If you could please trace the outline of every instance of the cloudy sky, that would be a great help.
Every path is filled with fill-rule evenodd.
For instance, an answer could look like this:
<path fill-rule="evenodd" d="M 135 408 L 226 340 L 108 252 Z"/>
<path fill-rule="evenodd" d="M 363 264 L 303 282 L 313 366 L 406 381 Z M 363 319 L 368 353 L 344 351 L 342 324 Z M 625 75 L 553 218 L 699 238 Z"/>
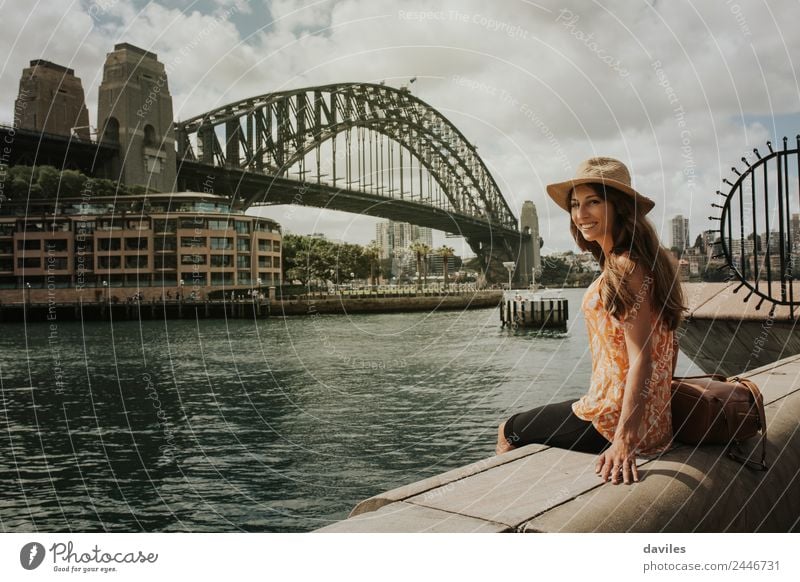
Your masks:
<path fill-rule="evenodd" d="M 796 30 L 800 9 L 798 1 L 586 1 L 533 2 L 525 0 L 472 1 L 304 0 L 90 1 L 0 0 L 0 120 L 11 120 L 21 71 L 32 59 L 43 58 L 74 68 L 84 85 L 92 124 L 96 124 L 96 100 L 105 56 L 117 42 L 129 42 L 155 52 L 163 63 L 180 62 L 169 79 L 176 118 L 186 118 L 235 100 L 272 91 L 335 82 L 385 82 L 396 87 L 417 76 L 412 93 L 441 111 L 475 144 L 516 214 L 524 200 L 533 200 L 538 210 L 546 251 L 575 249 L 567 229 L 568 216 L 546 197 L 544 184 L 570 177 L 579 161 L 591 155 L 612 155 L 629 163 L 636 187 L 658 203 L 651 215 L 667 246 L 670 241 L 669 220 L 678 213 L 690 217 L 691 238 L 714 224 L 708 220 L 715 192 L 742 156 L 776 136 L 793 138 L 800 130 L 800 87 L 793 55 L 800 55 L 800 35 Z M 323 232 L 332 238 L 364 243 L 374 237 L 375 219 L 327 211 L 275 208 L 267 212 L 292 232 Z"/>

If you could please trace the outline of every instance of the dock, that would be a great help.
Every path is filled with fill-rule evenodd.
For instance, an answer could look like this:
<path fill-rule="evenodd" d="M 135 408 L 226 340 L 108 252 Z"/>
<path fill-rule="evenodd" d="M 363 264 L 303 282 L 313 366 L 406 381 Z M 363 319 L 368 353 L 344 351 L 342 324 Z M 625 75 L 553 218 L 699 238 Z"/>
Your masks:
<path fill-rule="evenodd" d="M 540 329 L 561 329 L 566 330 L 569 316 L 568 299 L 561 297 L 519 298 L 508 299 L 501 303 L 500 312 L 501 327 Z"/>
<path fill-rule="evenodd" d="M 727 457 L 722 446 L 700 446 L 678 445 L 660 457 L 638 460 L 640 483 L 630 485 L 602 483 L 594 472 L 595 455 L 536 445 L 530 445 L 379 494 L 358 503 L 348 518 L 315 531 L 322 532 L 794 532 L 800 531 L 800 355 L 795 355 L 741 375 L 754 381 L 763 391 L 768 426 L 767 471 L 753 471 Z M 756 438 L 744 444 L 757 459 Z"/>

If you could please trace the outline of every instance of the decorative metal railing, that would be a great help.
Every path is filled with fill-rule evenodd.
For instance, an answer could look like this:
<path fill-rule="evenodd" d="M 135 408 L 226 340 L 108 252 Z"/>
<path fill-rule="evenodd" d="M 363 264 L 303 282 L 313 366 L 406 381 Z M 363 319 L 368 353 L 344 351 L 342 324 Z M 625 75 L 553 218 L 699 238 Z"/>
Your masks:
<path fill-rule="evenodd" d="M 762 155 L 757 149 L 753 149 L 754 159 L 740 158 L 747 167 L 741 172 L 734 166 L 732 170 L 736 177 L 734 181 L 722 180 L 730 187 L 728 193 L 716 192 L 726 198 L 722 205 L 714 203 L 713 207 L 721 209 L 720 217 L 708 217 L 719 222 L 720 238 L 723 254 L 732 273 L 729 279 L 738 278 L 741 282 L 733 292 L 745 287 L 750 291 L 743 300 L 747 302 L 754 293 L 761 298 L 755 309 L 760 309 L 765 301 L 771 303 L 770 318 L 774 315 L 776 305 L 789 306 L 789 318 L 794 319 L 794 310 L 800 306 L 800 288 L 793 283 L 800 276 L 800 135 L 797 135 L 795 149 L 788 149 L 788 138 L 784 137 L 782 149 L 773 149 L 772 142 L 767 142 L 768 154 Z"/>

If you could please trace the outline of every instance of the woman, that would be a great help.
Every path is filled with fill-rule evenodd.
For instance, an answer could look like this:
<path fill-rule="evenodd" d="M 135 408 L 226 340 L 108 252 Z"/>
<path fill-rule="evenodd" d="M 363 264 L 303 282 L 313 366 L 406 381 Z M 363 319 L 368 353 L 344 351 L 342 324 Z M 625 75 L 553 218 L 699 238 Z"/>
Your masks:
<path fill-rule="evenodd" d="M 581 163 L 575 179 L 547 186 L 548 195 L 571 216 L 570 231 L 580 249 L 590 251 L 601 266 L 601 274 L 586 291 L 581 306 L 586 320 L 592 357 L 592 378 L 589 392 L 580 399 L 547 405 L 512 416 L 498 427 L 497 454 L 503 453 L 523 445 L 535 443 L 599 454 L 594 471 L 605 481 L 632 483 L 639 480 L 635 456 L 657 454 L 669 449 L 672 437 L 670 402 L 670 385 L 678 353 L 675 331 L 680 324 L 685 307 L 674 259 L 660 244 L 653 225 L 645 216 L 654 206 L 654 202 L 631 188 L 630 174 L 624 164 L 612 158 L 596 157 Z"/>

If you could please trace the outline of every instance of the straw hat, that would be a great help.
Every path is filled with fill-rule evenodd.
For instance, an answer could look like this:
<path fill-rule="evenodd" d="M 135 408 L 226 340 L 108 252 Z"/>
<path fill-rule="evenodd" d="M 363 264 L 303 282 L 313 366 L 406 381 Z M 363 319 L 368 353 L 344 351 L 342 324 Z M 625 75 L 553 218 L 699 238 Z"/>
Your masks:
<path fill-rule="evenodd" d="M 564 182 L 551 184 L 546 187 L 548 195 L 562 208 L 569 213 L 568 199 L 570 190 L 578 185 L 591 183 L 607 185 L 632 197 L 635 205 L 637 214 L 646 214 L 656 205 L 652 200 L 640 194 L 631 187 L 631 178 L 628 169 L 621 161 L 608 157 L 593 157 L 583 162 L 578 166 L 575 178 Z"/>

